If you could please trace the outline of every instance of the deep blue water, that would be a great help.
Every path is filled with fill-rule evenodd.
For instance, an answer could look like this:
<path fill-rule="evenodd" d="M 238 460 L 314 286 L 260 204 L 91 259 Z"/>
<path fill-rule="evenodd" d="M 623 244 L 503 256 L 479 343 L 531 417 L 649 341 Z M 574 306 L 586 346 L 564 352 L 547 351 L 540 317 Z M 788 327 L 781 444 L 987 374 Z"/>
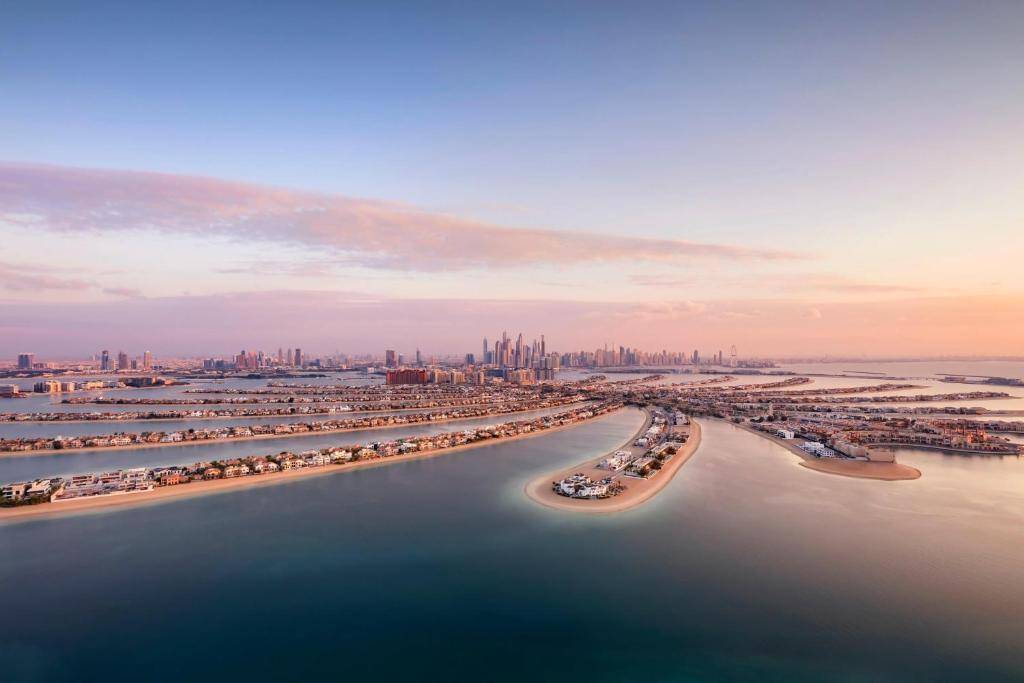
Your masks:
<path fill-rule="evenodd" d="M 663 492 L 645 506 L 613 516 L 575 515 L 539 507 L 523 496 L 522 485 L 543 473 L 617 446 L 639 423 L 639 413 L 624 412 L 569 430 L 522 441 L 269 487 L 83 516 L 0 526 L 0 659 L 3 681 L 156 680 L 509 680 L 992 681 L 1024 678 L 1024 543 L 1024 480 L 1019 459 L 947 457 L 905 450 L 900 457 L 926 472 L 917 482 L 871 482 L 821 475 L 800 467 L 786 450 L 722 423 L 705 423 L 705 444 Z"/>

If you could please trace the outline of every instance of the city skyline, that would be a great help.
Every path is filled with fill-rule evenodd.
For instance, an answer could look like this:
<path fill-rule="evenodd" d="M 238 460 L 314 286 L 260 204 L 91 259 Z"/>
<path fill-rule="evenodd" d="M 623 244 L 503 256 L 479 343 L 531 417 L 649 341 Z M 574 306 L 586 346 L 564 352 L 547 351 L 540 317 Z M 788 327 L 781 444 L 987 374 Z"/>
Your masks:
<path fill-rule="evenodd" d="M 505 330 L 492 347 L 485 336 L 480 353 L 456 351 L 430 352 L 424 354 L 420 347 L 378 349 L 374 351 L 305 351 L 300 347 L 292 348 L 278 345 L 277 351 L 250 346 L 235 353 L 209 353 L 198 356 L 179 356 L 155 357 L 149 348 L 141 353 L 130 353 L 118 348 L 116 355 L 106 348 L 96 353 L 65 357 L 38 358 L 35 352 L 21 351 L 10 365 L 20 370 L 32 370 L 62 362 L 96 362 L 100 371 L 148 370 L 158 361 L 202 361 L 204 365 L 233 364 L 233 369 L 254 369 L 264 367 L 299 367 L 324 360 L 338 361 L 344 359 L 362 363 L 378 362 L 385 368 L 432 365 L 455 362 L 467 365 L 489 365 L 498 368 L 523 368 L 536 367 L 556 370 L 561 366 L 590 365 L 603 366 L 626 365 L 696 365 L 702 362 L 722 364 L 726 353 L 722 348 L 703 355 L 700 349 L 644 349 L 614 343 L 588 348 L 559 348 L 548 346 L 545 333 L 528 341 L 520 331 L 514 339 Z M 732 345 L 729 350 L 729 360 L 734 363 L 739 357 L 736 346 Z M 0 366 L 7 364 L 6 359 L 0 358 Z"/>

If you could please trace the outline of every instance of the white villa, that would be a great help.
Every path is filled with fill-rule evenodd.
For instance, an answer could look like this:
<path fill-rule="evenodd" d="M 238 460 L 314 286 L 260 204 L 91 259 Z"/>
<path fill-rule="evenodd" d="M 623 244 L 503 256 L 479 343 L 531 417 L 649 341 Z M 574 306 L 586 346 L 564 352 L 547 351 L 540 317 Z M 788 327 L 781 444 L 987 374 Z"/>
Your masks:
<path fill-rule="evenodd" d="M 598 467 L 614 471 L 618 471 L 626 467 L 630 462 L 632 455 L 629 451 L 619 450 L 612 455 L 605 458 L 598 464 Z"/>
<path fill-rule="evenodd" d="M 807 441 L 799 445 L 801 449 L 818 457 L 832 458 L 837 457 L 836 451 L 827 447 L 823 444 L 818 442 Z"/>
<path fill-rule="evenodd" d="M 554 482 L 553 488 L 557 494 L 572 498 L 598 498 L 608 495 L 611 482 L 609 478 L 596 482 L 589 477 L 581 473 L 577 473 L 569 476 L 558 482 Z"/>

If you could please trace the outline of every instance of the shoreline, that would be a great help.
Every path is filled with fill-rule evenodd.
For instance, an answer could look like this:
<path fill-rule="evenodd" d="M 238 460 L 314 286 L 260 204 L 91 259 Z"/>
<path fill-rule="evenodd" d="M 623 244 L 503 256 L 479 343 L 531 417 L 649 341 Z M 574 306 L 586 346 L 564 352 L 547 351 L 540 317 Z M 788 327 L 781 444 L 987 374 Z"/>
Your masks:
<path fill-rule="evenodd" d="M 721 421 L 763 438 L 784 448 L 800 458 L 799 465 L 809 470 L 824 474 L 879 481 L 909 481 L 919 479 L 922 475 L 921 471 L 915 468 L 897 463 L 876 462 L 827 458 L 818 458 L 796 446 L 791 440 L 785 440 L 754 429 L 746 425 L 724 420 Z"/>
<path fill-rule="evenodd" d="M 551 409 L 557 409 L 565 406 L 550 406 L 546 408 L 533 408 L 520 411 L 465 417 L 447 418 L 399 424 L 310 431 L 280 434 L 264 434 L 241 437 L 205 439 L 174 442 L 130 444 L 123 446 L 110 446 L 51 449 L 39 449 L 24 451 L 0 451 L 0 459 L 26 457 L 36 457 L 63 454 L 97 453 L 104 452 L 140 450 L 144 449 L 204 445 L 218 443 L 222 444 L 227 443 L 321 435 L 326 434 L 338 434 L 359 431 L 395 429 L 428 424 L 437 424 L 492 417 L 501 417 Z M 568 406 L 586 405 L 586 401 L 564 405 Z"/>
<path fill-rule="evenodd" d="M 551 482 L 577 472 L 588 470 L 606 475 L 611 474 L 608 470 L 599 470 L 594 466 L 608 454 L 586 460 L 573 466 L 535 478 L 524 486 L 523 491 L 528 498 L 547 508 L 593 514 L 609 514 L 624 511 L 645 503 L 666 487 L 699 448 L 703 433 L 699 423 L 690 418 L 690 433 L 681 450 L 673 456 L 658 474 L 649 479 L 625 479 L 627 489 L 619 495 L 603 499 L 574 499 L 559 495 L 551 489 Z M 648 426 L 650 422 L 649 416 L 638 431 L 627 441 L 613 452 L 628 447 Z"/>
<path fill-rule="evenodd" d="M 884 442 L 882 443 L 873 443 L 870 445 L 882 448 L 895 449 L 918 449 L 936 451 L 954 455 L 983 456 L 1014 457 L 1020 458 L 1023 453 L 1016 453 L 992 451 L 982 451 L 966 449 L 960 449 L 948 447 L 925 444 L 912 444 L 892 442 Z M 996 432 L 1001 433 L 1015 434 L 1015 432 Z"/>
<path fill-rule="evenodd" d="M 280 484 L 296 480 L 388 465 L 392 463 L 434 458 L 445 454 L 493 445 L 499 445 L 536 437 L 580 426 L 616 413 L 622 408 L 617 408 L 599 416 L 582 420 L 577 422 L 500 439 L 492 439 L 445 448 L 321 467 L 309 467 L 281 472 L 224 479 L 191 482 L 173 486 L 157 487 L 149 491 L 130 494 L 107 495 L 59 502 L 52 502 L 9 508 L 0 508 L 0 526 L 43 518 L 162 502 Z"/>
<path fill-rule="evenodd" d="M 285 419 L 291 417 L 301 416 L 330 419 L 334 419 L 342 415 L 352 415 L 395 414 L 413 411 L 444 410 L 442 409 L 472 407 L 480 405 L 492 405 L 487 403 L 478 403 L 459 406 L 441 406 L 414 408 L 403 408 L 372 410 L 361 410 L 343 411 L 339 413 L 320 413 L 304 414 L 300 413 L 259 415 L 218 415 L 123 419 L 112 418 L 53 420 L 0 420 L 0 426 L 25 424 L 34 425 L 107 423 L 118 424 L 140 422 L 140 423 L 174 421 L 212 420 L 225 419 L 253 420 L 264 419 Z M 81 414 L 89 414 L 86 410 Z M 76 414 L 71 412 L 61 414 Z"/>

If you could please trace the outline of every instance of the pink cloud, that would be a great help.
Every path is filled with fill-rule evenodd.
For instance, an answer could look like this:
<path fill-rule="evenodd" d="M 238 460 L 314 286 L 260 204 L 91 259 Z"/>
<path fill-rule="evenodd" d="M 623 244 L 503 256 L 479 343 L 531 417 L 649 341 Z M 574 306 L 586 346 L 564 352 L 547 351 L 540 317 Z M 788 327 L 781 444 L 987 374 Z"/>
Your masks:
<path fill-rule="evenodd" d="M 659 274 L 639 273 L 630 276 L 631 282 L 640 286 L 653 287 L 675 288 L 695 286 L 700 282 L 698 278 L 694 277 L 683 277 L 667 276 Z"/>
<path fill-rule="evenodd" d="M 849 294 L 902 294 L 922 292 L 923 288 L 909 285 L 863 281 L 836 275 L 826 274 L 808 274 L 802 275 L 783 276 L 779 279 L 789 280 L 783 285 L 784 289 L 795 291 L 824 291 Z"/>
<path fill-rule="evenodd" d="M 140 298 L 144 296 L 139 289 L 128 287 L 106 287 L 102 289 L 103 293 L 115 296 L 130 298 Z"/>
<path fill-rule="evenodd" d="M 6 262 L 0 262 L 0 289 L 19 292 L 45 290 L 75 290 L 92 288 L 96 285 L 90 281 L 66 275 L 67 271 L 57 268 L 35 264 L 22 264 Z"/>
<path fill-rule="evenodd" d="M 781 290 L 789 292 L 827 292 L 837 294 L 863 295 L 878 294 L 908 294 L 924 292 L 925 288 L 909 285 L 866 281 L 839 275 L 820 273 L 797 273 L 793 274 L 773 274 L 770 282 Z M 700 279 L 696 277 L 681 277 L 656 273 L 639 273 L 630 276 L 630 281 L 634 284 L 646 287 L 669 288 L 680 288 L 699 284 Z M 764 286 L 765 280 L 763 276 L 739 276 L 737 277 L 716 277 L 716 283 L 721 287 L 735 287 L 756 288 Z"/>
<path fill-rule="evenodd" d="M 692 257 L 737 260 L 790 260 L 804 257 L 794 252 L 678 240 L 511 228 L 486 224 L 439 213 L 432 213 L 393 203 L 297 191 L 205 178 L 155 173 L 83 169 L 8 163 L 0 165 L 0 219 L 16 225 L 62 232 L 100 232 L 142 230 L 203 236 L 223 236 L 321 249 L 341 262 L 355 262 L 368 267 L 427 271 L 551 264 L 638 261 L 675 261 Z"/>

